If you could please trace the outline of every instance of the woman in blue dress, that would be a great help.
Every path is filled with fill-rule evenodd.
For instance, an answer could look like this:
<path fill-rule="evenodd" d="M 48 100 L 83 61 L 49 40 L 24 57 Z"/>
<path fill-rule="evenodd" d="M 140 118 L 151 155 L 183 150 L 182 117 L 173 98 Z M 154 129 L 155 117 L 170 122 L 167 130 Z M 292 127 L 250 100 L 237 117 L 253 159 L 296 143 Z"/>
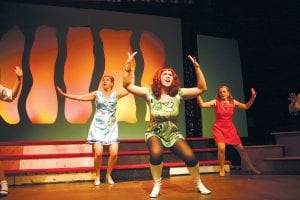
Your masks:
<path fill-rule="evenodd" d="M 109 145 L 109 154 L 108 165 L 106 175 L 106 182 L 109 184 L 114 184 L 111 174 L 117 160 L 118 148 L 118 127 L 116 119 L 116 111 L 117 101 L 128 94 L 128 91 L 124 88 L 118 91 L 112 91 L 114 84 L 114 77 L 108 75 L 104 75 L 102 79 L 102 89 L 98 90 L 85 94 L 80 95 L 64 93 L 58 86 L 57 89 L 60 94 L 71 99 L 83 101 L 91 101 L 95 100 L 96 110 L 90 126 L 87 139 L 87 143 L 91 144 L 93 145 L 94 159 L 95 175 L 95 179 L 94 183 L 96 186 L 100 185 L 100 169 L 102 161 L 103 149 L 103 145 Z"/>
<path fill-rule="evenodd" d="M 150 122 L 145 134 L 145 138 L 147 146 L 150 152 L 150 170 L 154 181 L 154 185 L 152 191 L 149 196 L 151 198 L 156 198 L 159 196 L 161 185 L 161 177 L 163 165 L 163 152 L 164 148 L 169 148 L 173 153 L 184 161 L 195 182 L 196 188 L 201 194 L 209 194 L 212 192 L 207 189 L 201 181 L 200 177 L 198 160 L 196 158 L 192 150 L 184 138 L 178 127 L 179 103 L 185 99 L 190 99 L 196 97 L 206 90 L 206 82 L 199 65 L 195 57 L 188 56 L 192 62 L 194 67 L 197 79 L 197 86 L 190 88 L 180 88 L 178 76 L 172 68 L 161 68 L 154 74 L 153 81 L 151 88 L 136 86 L 133 79 L 135 70 L 130 64 L 136 52 L 132 54 L 128 54 L 128 58 L 126 62 L 123 86 L 131 93 L 146 100 L 150 110 Z"/>

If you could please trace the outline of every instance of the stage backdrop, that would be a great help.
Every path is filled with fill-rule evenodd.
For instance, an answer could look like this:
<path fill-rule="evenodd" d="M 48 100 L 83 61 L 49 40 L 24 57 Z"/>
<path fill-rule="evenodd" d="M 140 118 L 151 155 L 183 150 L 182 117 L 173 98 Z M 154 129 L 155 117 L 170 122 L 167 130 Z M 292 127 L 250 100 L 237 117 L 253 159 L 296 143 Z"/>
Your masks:
<path fill-rule="evenodd" d="M 0 141 L 23 140 L 85 140 L 94 109 L 94 102 L 81 102 L 63 98 L 57 95 L 55 85 L 60 86 L 63 90 L 73 94 L 82 94 L 99 89 L 101 77 L 106 73 L 115 76 L 115 90 L 121 89 L 125 63 L 128 52 L 138 51 L 134 64 L 136 68 L 136 84 L 148 87 L 152 80 L 152 76 L 157 69 L 164 66 L 170 66 L 174 67 L 183 83 L 181 24 L 180 19 L 124 13 L 94 10 L 11 3 L 0 2 L 0 8 L 0 70 L 0 82 L 7 87 L 12 87 L 15 80 L 14 66 L 18 65 L 22 67 L 24 75 L 21 91 L 15 101 L 11 103 L 0 102 Z M 147 125 L 147 109 L 144 100 L 130 95 L 119 101 L 117 109 L 117 119 L 119 123 L 119 133 L 120 139 L 143 138 Z M 185 133 L 184 104 L 181 105 L 180 126 Z M 184 59 L 188 59 L 186 54 Z"/>
<path fill-rule="evenodd" d="M 241 67 L 238 44 L 236 40 L 212 37 L 201 35 L 197 35 L 198 56 L 201 64 L 201 67 L 205 73 L 208 89 L 202 96 L 205 101 L 211 100 L 216 98 L 218 88 L 222 85 L 227 85 L 231 90 L 232 96 L 237 100 L 244 103 L 244 93 L 242 76 Z M 213 123 L 215 119 L 214 113 L 214 109 L 201 109 L 202 117 L 203 136 L 212 137 L 212 133 L 211 132 Z M 240 136 L 244 137 L 248 136 L 246 116 L 246 112 L 241 110 L 236 109 L 235 114 L 233 120 Z M 246 91 L 251 93 L 250 88 Z"/>

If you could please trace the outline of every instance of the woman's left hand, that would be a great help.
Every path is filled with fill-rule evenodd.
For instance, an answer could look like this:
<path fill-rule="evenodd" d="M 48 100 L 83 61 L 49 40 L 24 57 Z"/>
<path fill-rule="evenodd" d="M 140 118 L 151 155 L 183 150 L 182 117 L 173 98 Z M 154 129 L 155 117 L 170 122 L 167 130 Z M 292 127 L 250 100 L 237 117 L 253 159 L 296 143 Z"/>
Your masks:
<path fill-rule="evenodd" d="M 252 97 L 256 98 L 256 92 L 254 88 L 251 88 L 251 91 Z"/>

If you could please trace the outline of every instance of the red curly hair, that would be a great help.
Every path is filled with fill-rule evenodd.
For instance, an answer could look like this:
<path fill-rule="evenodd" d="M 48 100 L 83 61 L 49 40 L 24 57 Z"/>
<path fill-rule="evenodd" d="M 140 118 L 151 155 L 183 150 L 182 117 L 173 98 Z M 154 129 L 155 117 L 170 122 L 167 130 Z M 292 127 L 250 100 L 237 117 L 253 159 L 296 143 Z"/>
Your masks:
<path fill-rule="evenodd" d="M 178 76 L 172 68 L 168 67 L 163 67 L 156 71 L 153 77 L 153 82 L 151 87 L 153 93 L 157 100 L 158 99 L 159 99 L 161 95 L 161 90 L 162 86 L 161 81 L 161 74 L 165 71 L 171 71 L 173 76 L 173 80 L 172 84 L 169 89 L 168 92 L 169 95 L 173 97 L 178 93 L 180 83 L 179 80 Z"/>

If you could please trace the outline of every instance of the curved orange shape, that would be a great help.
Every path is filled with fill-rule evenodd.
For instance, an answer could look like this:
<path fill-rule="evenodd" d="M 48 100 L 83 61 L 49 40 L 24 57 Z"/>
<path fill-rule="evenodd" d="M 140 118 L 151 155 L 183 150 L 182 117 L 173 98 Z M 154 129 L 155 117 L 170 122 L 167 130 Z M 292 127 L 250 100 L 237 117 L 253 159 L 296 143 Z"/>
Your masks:
<path fill-rule="evenodd" d="M 32 87 L 29 93 L 28 97 L 26 101 L 26 108 L 29 118 L 32 123 L 39 124 L 49 124 L 53 123 L 56 119 L 58 110 L 57 99 L 55 88 L 54 79 L 55 63 L 57 58 L 58 50 L 58 45 L 56 37 L 56 29 L 51 27 L 42 26 L 37 29 L 35 35 L 35 39 L 31 51 L 29 63 L 33 81 Z"/>
<path fill-rule="evenodd" d="M 14 70 L 17 65 L 21 67 L 23 51 L 24 51 L 24 36 L 18 27 L 14 27 L 5 34 L 4 34 L 0 42 L 0 82 L 4 87 L 12 88 L 16 80 L 16 76 Z M 10 124 L 18 124 L 20 120 L 18 109 L 18 102 L 21 90 L 16 98 L 13 102 L 6 102 L 0 101 L 0 114 L 4 121 Z M 22 89 L 22 84 L 21 87 Z"/>
<path fill-rule="evenodd" d="M 66 62 L 64 68 L 64 79 L 66 87 L 66 92 L 70 94 L 85 94 L 90 92 L 89 89 L 91 81 L 93 71 L 94 67 L 93 41 L 90 28 L 86 27 L 77 27 L 75 28 L 70 28 L 67 35 L 67 55 Z M 77 100 L 66 99 L 65 104 L 65 116 L 68 122 L 82 124 L 86 123 L 91 115 L 93 110 L 91 102 L 75 101 Z"/>
<path fill-rule="evenodd" d="M 144 61 L 144 69 L 141 82 L 142 86 L 146 87 L 150 87 L 151 86 L 154 73 L 160 68 L 165 66 L 165 62 L 166 58 L 165 48 L 163 43 L 156 35 L 151 32 L 144 32 L 141 36 L 140 43 L 140 47 L 143 55 Z M 146 121 L 149 121 L 150 117 L 149 116 L 150 113 L 147 105 L 147 110 L 145 118 Z"/>
<path fill-rule="evenodd" d="M 130 38 L 132 34 L 132 31 L 120 30 L 102 29 L 100 32 L 100 37 L 103 42 L 104 53 L 105 61 L 105 67 L 104 74 L 108 74 L 114 76 L 115 80 L 114 90 L 118 90 L 123 88 L 122 83 L 123 83 L 124 69 L 125 62 L 127 58 L 127 53 L 132 51 L 130 45 Z M 137 122 L 136 115 L 136 107 L 133 94 L 130 94 L 123 98 L 118 101 L 116 115 L 118 121 L 124 121 L 129 123 L 133 123 Z M 135 65 L 135 62 L 133 60 L 132 65 Z M 130 112 L 127 111 L 130 110 Z"/>
<path fill-rule="evenodd" d="M 165 62 L 166 58 L 165 48 L 163 43 L 156 35 L 151 32 L 144 32 L 141 36 L 140 43 L 140 47 L 143 55 L 144 61 L 144 70 L 143 72 L 141 84 L 146 87 L 149 87 L 152 83 L 152 79 L 155 72 L 160 68 L 165 66 Z"/>

